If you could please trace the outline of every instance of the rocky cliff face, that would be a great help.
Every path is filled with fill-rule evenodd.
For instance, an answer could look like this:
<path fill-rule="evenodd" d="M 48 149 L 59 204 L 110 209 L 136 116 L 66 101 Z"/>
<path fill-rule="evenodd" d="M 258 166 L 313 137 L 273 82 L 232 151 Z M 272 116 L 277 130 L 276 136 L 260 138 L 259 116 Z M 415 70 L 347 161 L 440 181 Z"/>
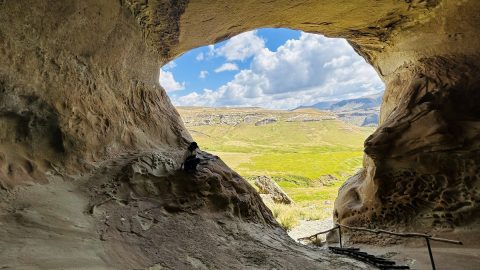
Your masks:
<path fill-rule="evenodd" d="M 243 124 L 266 125 L 278 122 L 317 122 L 329 120 L 337 120 L 336 116 L 332 113 L 324 111 L 305 109 L 299 109 L 292 111 L 272 110 L 257 108 L 220 108 L 198 107 L 178 107 L 177 109 L 180 113 L 185 126 L 189 128 L 196 126 L 221 125 L 235 126 Z"/>
<path fill-rule="evenodd" d="M 335 212 L 336 221 L 351 224 L 395 224 L 452 227 L 473 222 L 479 209 L 479 95 L 478 86 L 480 3 L 474 0 L 354 1 L 202 1 L 198 0 L 44 1 L 0 1 L 0 153 L 1 267 L 69 268 L 82 263 L 85 268 L 137 268 L 154 266 L 158 268 L 292 267 L 301 264 L 308 268 L 351 268 L 352 264 L 292 245 L 278 228 L 254 191 L 237 175 L 218 160 L 207 161 L 195 175 L 178 172 L 182 151 L 191 139 L 165 92 L 158 84 L 158 69 L 163 64 L 191 48 L 219 41 L 244 31 L 260 27 L 287 27 L 348 39 L 357 52 L 374 66 L 387 85 L 382 107 L 379 129 L 366 141 L 365 170 L 348 181 L 340 191 Z"/>
<path fill-rule="evenodd" d="M 368 126 L 377 127 L 379 120 L 379 113 L 382 100 L 383 92 L 374 95 L 352 99 L 349 99 L 337 101 L 329 101 L 321 102 L 308 106 L 300 106 L 299 109 L 304 108 L 315 108 L 320 110 L 329 111 L 335 114 L 342 121 L 359 126 Z"/>

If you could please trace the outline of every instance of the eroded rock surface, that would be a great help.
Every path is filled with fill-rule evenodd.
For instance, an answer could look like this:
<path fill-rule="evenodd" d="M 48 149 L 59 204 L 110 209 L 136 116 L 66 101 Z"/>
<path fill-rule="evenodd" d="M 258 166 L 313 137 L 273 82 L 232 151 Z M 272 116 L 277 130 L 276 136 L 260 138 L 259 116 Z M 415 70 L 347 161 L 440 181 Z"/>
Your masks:
<path fill-rule="evenodd" d="M 340 191 L 340 196 L 336 203 L 336 214 L 339 219 L 349 223 L 365 224 L 370 222 L 386 225 L 396 225 L 401 224 L 405 227 L 450 229 L 475 222 L 479 212 L 480 194 L 478 131 L 480 127 L 478 103 L 480 101 L 477 87 L 479 79 L 471 75 L 478 72 L 476 65 L 466 58 L 451 59 L 439 57 L 438 59 L 422 62 L 425 66 L 419 70 L 411 71 L 409 84 L 401 89 L 405 93 L 398 104 L 388 115 L 384 115 L 383 124 L 365 141 L 365 169 L 349 180 Z M 454 75 L 449 69 L 464 71 Z"/>
<path fill-rule="evenodd" d="M 363 264 L 357 265 L 352 260 L 330 254 L 323 250 L 299 246 L 277 224 L 257 193 L 239 175 L 232 171 L 219 159 L 206 153 L 199 154 L 204 161 L 198 167 L 198 171 L 192 174 L 179 170 L 174 154 L 162 152 L 127 153 L 101 164 L 91 173 L 70 182 L 57 177 L 51 178 L 48 185 L 34 184 L 28 187 L 20 187 L 11 192 L 2 191 L 0 200 L 2 228 L 0 232 L 0 264 L 3 268 L 22 269 L 229 269 L 281 269 L 296 269 L 299 264 L 306 269 L 330 268 L 347 269 L 361 269 L 367 267 Z"/>
<path fill-rule="evenodd" d="M 387 85 L 381 111 L 379 129 L 366 141 L 364 169 L 344 185 L 336 202 L 335 220 L 349 224 L 383 226 L 389 224 L 427 228 L 437 227 L 452 228 L 474 222 L 479 212 L 479 75 L 479 2 L 474 0 L 352 1 L 239 1 L 163 0 L 79 1 L 0 1 L 0 223 L 0 266 L 14 268 L 128 268 L 245 268 L 330 268 L 347 269 L 361 266 L 320 251 L 313 251 L 294 245 L 279 228 L 253 189 L 220 161 L 208 161 L 197 174 L 191 175 L 178 171 L 179 159 L 191 138 L 165 92 L 158 84 L 158 67 L 189 49 L 219 41 L 245 31 L 261 27 L 288 27 L 335 37 L 344 37 L 376 69 Z"/>
<path fill-rule="evenodd" d="M 271 198 L 275 203 L 290 204 L 294 203 L 292 199 L 281 189 L 279 185 L 268 176 L 260 175 L 262 176 L 254 176 L 250 179 L 253 179 L 254 183 L 258 188 L 260 194 L 266 194 L 270 196 Z"/>

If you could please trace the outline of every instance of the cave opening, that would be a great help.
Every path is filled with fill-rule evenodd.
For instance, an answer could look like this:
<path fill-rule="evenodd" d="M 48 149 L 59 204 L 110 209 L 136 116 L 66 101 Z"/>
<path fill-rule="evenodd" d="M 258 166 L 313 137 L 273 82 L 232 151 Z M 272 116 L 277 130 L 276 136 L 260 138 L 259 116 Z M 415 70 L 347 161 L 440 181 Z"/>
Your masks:
<path fill-rule="evenodd" d="M 279 226 L 254 189 L 217 157 L 193 174 L 179 170 L 182 155 L 193 135 L 203 150 L 215 153 L 248 179 L 245 170 L 274 178 L 296 175 L 278 183 L 295 201 L 295 206 L 304 206 L 316 213 L 332 204 L 302 205 L 301 199 L 323 198 L 307 184 L 325 174 L 320 170 L 343 163 L 329 153 L 332 149 L 364 151 L 362 173 L 350 178 L 340 189 L 334 206 L 338 224 L 415 232 L 464 241 L 464 249 L 433 246 L 438 265 L 448 269 L 477 269 L 480 262 L 478 256 L 480 188 L 479 38 L 480 1 L 417 0 L 413 1 L 230 1 L 137 1 L 62 1 L 0 1 L 0 210 L 1 238 L 0 266 L 15 269 L 88 268 L 93 269 L 299 269 L 368 269 L 367 265 L 329 253 L 327 249 L 312 249 L 295 244 Z M 317 121 L 281 121 L 268 117 L 273 112 L 285 115 L 295 108 L 333 100 L 334 94 L 344 93 L 338 100 L 353 98 L 336 87 L 329 88 L 333 94 L 318 86 L 320 82 L 334 82 L 332 73 L 319 73 L 320 67 L 337 67 L 337 76 L 362 69 L 336 54 L 321 54 L 316 36 L 297 33 L 273 44 L 262 28 L 249 36 L 262 46 L 221 50 L 229 41 L 204 48 L 203 55 L 194 52 L 192 61 L 184 63 L 177 56 L 193 48 L 214 43 L 240 33 L 264 26 L 285 27 L 347 39 L 354 49 L 374 67 L 386 85 L 379 126 L 365 142 L 363 150 L 361 139 L 350 148 L 334 143 L 343 140 L 354 144 L 349 128 L 331 133 L 331 129 L 315 129 L 315 124 L 335 124 L 336 119 Z M 175 61 L 163 68 L 161 80 L 170 79 L 169 95 L 177 106 L 180 100 L 200 101 L 214 110 L 239 110 L 243 106 L 264 107 L 248 117 L 254 123 L 235 125 L 195 125 L 188 131 L 164 89 L 158 85 L 159 64 Z M 395 239 L 392 247 L 374 236 L 362 238 L 375 246 L 380 255 L 393 259 L 392 255 L 416 269 L 428 268 L 423 262 L 429 256 L 414 243 L 401 244 Z M 333 55 L 329 64 L 306 65 L 320 55 Z M 206 83 L 195 88 L 185 76 L 197 66 L 192 76 Z M 318 53 L 296 53 L 289 49 L 302 44 Z M 368 91 L 352 81 L 353 88 L 367 95 Z M 199 137 L 223 144 L 214 148 Z M 349 45 L 344 41 L 330 46 L 339 49 Z M 208 121 L 221 121 L 201 111 Z M 223 136 L 214 136 L 203 130 L 208 128 Z M 329 186 L 322 183 L 315 189 L 325 191 Z M 319 174 L 302 176 L 308 169 Z M 227 76 L 215 84 L 214 76 Z M 224 62 L 207 62 L 209 56 Z M 231 123 L 231 114 L 221 120 Z M 211 63 L 209 70 L 200 63 Z M 274 142 L 281 134 L 284 141 Z M 350 161 L 361 163 L 361 158 Z"/>
<path fill-rule="evenodd" d="M 332 226 L 333 203 L 337 195 L 339 187 L 362 166 L 363 152 L 363 142 L 375 129 L 379 120 L 379 112 L 384 86 L 376 71 L 362 57 L 357 54 L 346 40 L 282 28 L 278 29 L 264 28 L 242 33 L 219 43 L 194 49 L 178 57 L 161 68 L 159 80 L 177 109 L 194 140 L 198 142 L 201 149 L 219 156 L 230 167 L 241 175 L 256 189 L 279 223 L 295 237 L 302 237 L 309 233 L 308 228 L 316 230 Z"/>

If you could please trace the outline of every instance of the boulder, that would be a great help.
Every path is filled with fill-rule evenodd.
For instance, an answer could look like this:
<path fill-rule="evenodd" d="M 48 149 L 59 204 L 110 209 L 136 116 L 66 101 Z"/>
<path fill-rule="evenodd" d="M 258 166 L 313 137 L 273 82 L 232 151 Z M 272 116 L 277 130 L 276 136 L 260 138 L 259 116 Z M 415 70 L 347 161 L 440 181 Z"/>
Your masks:
<path fill-rule="evenodd" d="M 278 184 L 269 177 L 267 176 L 255 176 L 257 177 L 253 177 L 254 181 L 254 184 L 258 187 L 260 195 L 261 194 L 269 194 L 273 200 L 273 201 L 277 203 L 288 204 L 292 204 L 293 200 L 282 190 Z"/>

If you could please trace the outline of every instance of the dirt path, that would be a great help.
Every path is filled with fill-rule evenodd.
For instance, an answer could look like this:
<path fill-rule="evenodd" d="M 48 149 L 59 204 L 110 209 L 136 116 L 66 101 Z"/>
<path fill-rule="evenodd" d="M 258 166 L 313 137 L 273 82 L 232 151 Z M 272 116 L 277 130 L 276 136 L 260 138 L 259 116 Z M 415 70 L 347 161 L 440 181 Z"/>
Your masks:
<path fill-rule="evenodd" d="M 306 237 L 315 234 L 315 233 L 329 229 L 333 227 L 333 220 L 334 219 L 330 218 L 329 219 L 308 221 L 304 220 L 300 221 L 300 225 L 294 228 L 290 231 L 288 233 L 289 236 L 296 241 L 299 238 Z M 320 238 L 322 238 L 324 242 L 326 235 L 322 235 Z"/>

